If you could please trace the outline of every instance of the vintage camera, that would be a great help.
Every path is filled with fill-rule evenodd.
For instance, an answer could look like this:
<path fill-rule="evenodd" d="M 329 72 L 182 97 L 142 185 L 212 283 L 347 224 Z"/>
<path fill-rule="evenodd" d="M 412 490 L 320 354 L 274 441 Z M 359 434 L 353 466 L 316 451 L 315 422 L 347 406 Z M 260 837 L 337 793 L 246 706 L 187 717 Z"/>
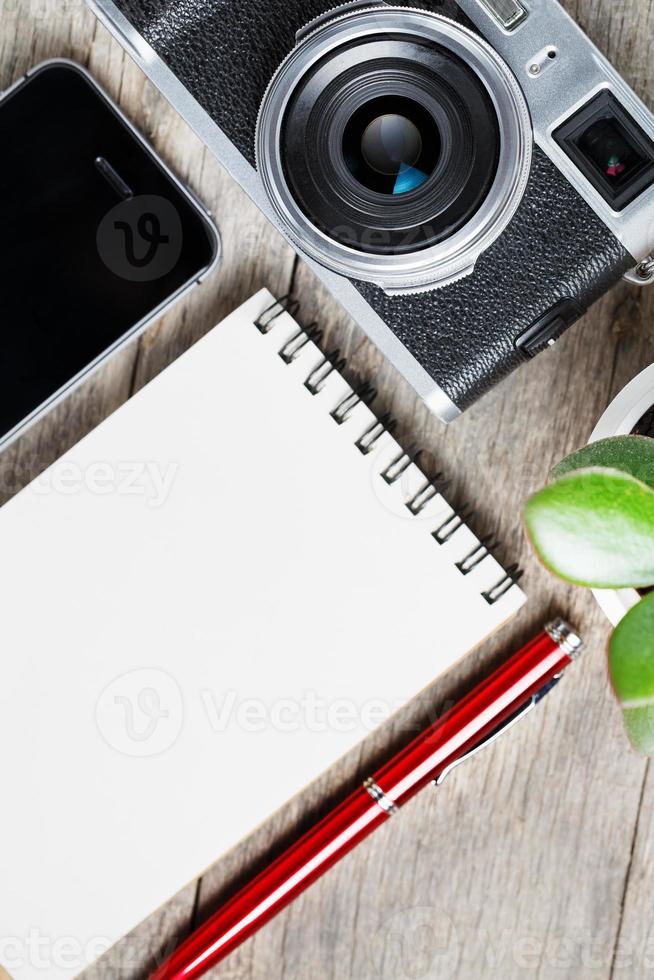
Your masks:
<path fill-rule="evenodd" d="M 654 279 L 654 117 L 555 0 L 433 0 L 421 10 L 382 2 L 357 2 L 330 9 L 328 0 L 88 0 L 157 85 L 329 286 L 335 295 L 438 416 L 447 422 L 510 371 L 549 346 L 623 275 L 642 284 Z"/>

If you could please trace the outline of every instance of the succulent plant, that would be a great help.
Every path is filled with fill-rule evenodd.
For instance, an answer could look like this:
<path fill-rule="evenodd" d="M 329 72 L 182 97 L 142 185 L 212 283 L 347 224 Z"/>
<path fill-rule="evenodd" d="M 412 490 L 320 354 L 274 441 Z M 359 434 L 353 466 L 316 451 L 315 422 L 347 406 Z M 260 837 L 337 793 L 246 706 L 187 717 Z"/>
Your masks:
<path fill-rule="evenodd" d="M 549 570 L 568 582 L 599 589 L 636 588 L 644 592 L 654 588 L 654 438 L 634 435 L 609 438 L 590 445 L 566 458 L 553 470 L 551 482 L 527 501 L 524 510 L 526 529 L 537 555 Z M 628 613 L 613 633 L 609 648 L 609 670 L 614 690 L 623 710 L 627 733 L 634 747 L 645 754 L 654 755 L 654 592 L 650 592 Z"/>

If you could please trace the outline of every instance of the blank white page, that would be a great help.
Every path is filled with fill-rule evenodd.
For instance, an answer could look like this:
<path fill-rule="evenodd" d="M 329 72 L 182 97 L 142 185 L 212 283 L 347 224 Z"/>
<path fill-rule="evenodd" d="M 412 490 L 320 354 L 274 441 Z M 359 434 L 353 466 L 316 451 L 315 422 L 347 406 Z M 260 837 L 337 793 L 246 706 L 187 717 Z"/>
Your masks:
<path fill-rule="evenodd" d="M 354 444 L 375 418 L 363 403 L 339 426 L 329 414 L 351 390 L 334 371 L 316 396 L 303 383 L 323 357 L 310 342 L 290 366 L 277 353 L 298 330 L 288 313 L 279 316 L 265 336 L 252 323 L 274 300 L 264 289 L 212 331 L 0 511 L 3 652 L 0 669 L 0 732 L 3 784 L 0 844 L 0 960 L 17 979 L 70 977 L 164 902 L 364 736 L 511 616 L 525 599 L 517 585 L 493 606 L 481 595 L 505 574 L 491 556 L 465 576 L 455 567 L 478 543 L 465 526 L 440 546 L 431 533 L 451 517 L 451 507 L 437 494 L 417 517 L 405 505 L 425 481 L 413 463 L 390 485 L 380 475 L 402 451 L 387 432 L 366 456 Z"/>

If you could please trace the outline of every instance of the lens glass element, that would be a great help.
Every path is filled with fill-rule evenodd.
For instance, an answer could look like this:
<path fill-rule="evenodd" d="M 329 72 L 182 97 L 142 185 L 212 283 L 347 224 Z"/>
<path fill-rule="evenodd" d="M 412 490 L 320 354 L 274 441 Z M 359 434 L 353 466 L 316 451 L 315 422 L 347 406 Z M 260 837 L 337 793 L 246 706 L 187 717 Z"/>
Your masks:
<path fill-rule="evenodd" d="M 343 133 L 343 155 L 349 171 L 365 188 L 381 194 L 392 195 L 405 194 L 423 185 L 434 171 L 440 155 L 441 143 L 437 125 L 429 113 L 413 100 L 397 97 L 373 99 L 354 113 Z"/>

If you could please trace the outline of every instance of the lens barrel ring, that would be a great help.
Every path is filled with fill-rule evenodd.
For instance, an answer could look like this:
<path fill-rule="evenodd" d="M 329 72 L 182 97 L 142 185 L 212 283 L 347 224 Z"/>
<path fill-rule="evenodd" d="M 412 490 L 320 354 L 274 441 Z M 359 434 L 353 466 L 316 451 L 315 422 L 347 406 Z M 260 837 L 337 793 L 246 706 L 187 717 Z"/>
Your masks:
<path fill-rule="evenodd" d="M 434 102 L 427 108 L 425 95 L 422 104 L 416 100 L 415 85 L 406 82 L 396 72 L 392 82 L 393 95 L 384 94 L 365 101 L 334 135 L 339 144 L 339 151 L 334 146 L 334 156 L 338 165 L 344 164 L 345 177 L 354 176 L 357 182 L 373 195 L 372 200 L 384 206 L 395 203 L 399 211 L 407 195 L 433 177 L 436 169 L 442 170 L 442 131 L 447 128 L 447 120 L 441 112 L 441 107 Z M 414 185 L 396 193 L 394 185 L 403 166 L 415 168 L 421 177 Z"/>
<path fill-rule="evenodd" d="M 399 216 L 406 211 L 406 219 L 410 218 L 410 204 L 404 195 L 393 198 L 386 194 L 368 190 L 355 180 L 345 164 L 340 148 L 345 136 L 345 131 L 352 117 L 369 103 L 379 98 L 386 98 L 382 87 L 390 79 L 396 99 L 415 99 L 420 95 L 430 111 L 437 116 L 441 131 L 450 127 L 442 107 L 431 100 L 428 91 L 420 91 L 419 80 L 409 78 L 408 73 L 399 69 L 391 75 L 387 74 L 378 80 L 373 77 L 362 79 L 355 75 L 352 80 L 353 91 L 348 93 L 344 78 L 338 79 L 334 87 L 338 91 L 339 103 L 326 109 L 326 115 L 320 136 L 323 162 L 329 163 L 331 177 L 335 175 L 343 183 L 343 196 L 347 203 L 349 197 L 352 207 L 370 206 L 370 214 L 383 221 L 388 207 L 394 208 Z M 319 120 L 321 105 L 329 101 L 329 92 L 325 91 L 324 98 L 316 105 L 314 114 Z M 438 172 L 444 168 L 439 160 Z"/>
<path fill-rule="evenodd" d="M 351 203 L 352 207 L 368 215 L 382 227 L 392 228 L 395 223 L 404 221 L 407 225 L 420 224 L 420 219 L 416 212 L 427 195 L 435 201 L 425 209 L 425 220 L 441 209 L 437 199 L 447 197 L 447 191 L 442 182 L 444 178 L 451 182 L 447 167 L 450 146 L 453 141 L 452 132 L 458 121 L 450 119 L 444 109 L 413 81 L 405 85 L 399 77 L 394 79 L 394 95 L 392 99 L 380 94 L 380 86 L 386 84 L 387 75 L 377 86 L 370 86 L 361 92 L 360 105 L 354 112 L 364 110 L 371 104 L 383 99 L 385 109 L 401 109 L 401 100 L 414 101 L 421 97 L 424 109 L 436 123 L 440 145 L 434 164 L 423 183 L 417 188 L 395 196 L 391 194 L 378 192 L 363 185 L 348 167 L 340 146 L 347 138 L 349 104 L 345 101 L 341 108 L 341 117 L 333 131 L 330 149 L 331 176 L 336 176 L 339 182 L 338 189 L 344 203 Z M 331 183 L 327 186 L 329 191 L 334 187 Z"/>
<path fill-rule="evenodd" d="M 390 7 L 351 10 L 319 26 L 314 32 L 304 36 L 275 73 L 263 100 L 257 125 L 256 150 L 258 171 L 282 227 L 301 250 L 332 270 L 350 278 L 373 282 L 390 291 L 415 291 L 445 284 L 471 271 L 477 258 L 501 233 L 512 218 L 524 194 L 530 168 L 533 141 L 531 123 L 525 99 L 514 76 L 496 52 L 472 31 L 442 16 L 414 9 Z M 300 82 L 322 58 L 331 57 L 346 46 L 355 46 L 375 37 L 382 39 L 397 36 L 443 47 L 469 65 L 483 85 L 495 109 L 499 132 L 499 156 L 496 175 L 487 195 L 473 218 L 441 242 L 401 254 L 379 254 L 355 249 L 333 238 L 311 220 L 299 205 L 288 182 L 281 151 L 284 116 Z"/>
<path fill-rule="evenodd" d="M 340 99 L 335 112 L 330 112 L 325 118 L 316 142 L 317 160 L 307 160 L 309 168 L 313 162 L 318 167 L 326 164 L 324 177 L 338 178 L 342 185 L 345 203 L 349 199 L 353 208 L 368 207 L 370 215 L 381 222 L 394 220 L 389 209 L 401 219 L 412 220 L 416 192 L 410 200 L 405 194 L 394 197 L 367 189 L 356 180 L 346 166 L 340 147 L 348 124 L 352 115 L 376 99 L 384 98 L 384 87 L 390 82 L 388 73 L 371 84 L 360 83 L 360 79 L 355 77 L 352 84 L 358 88 L 349 99 L 341 87 L 338 92 Z M 459 120 L 450 118 L 444 109 L 431 96 L 426 87 L 422 91 L 415 79 L 402 79 L 397 71 L 391 80 L 395 98 L 415 99 L 422 98 L 422 104 L 436 119 L 439 131 L 444 134 L 448 143 L 453 142 L 448 138 Z M 447 155 L 442 155 L 428 181 L 431 191 L 439 192 L 438 184 L 446 168 Z M 314 115 L 320 120 L 321 107 L 329 97 L 329 93 L 325 93 L 325 97 L 316 104 Z M 308 144 L 313 144 L 309 121 L 308 134 Z M 287 181 L 292 182 L 292 176 L 287 173 Z M 313 176 L 319 176 L 316 169 Z M 439 193 L 443 195 L 442 185 Z"/>
<path fill-rule="evenodd" d="M 390 255 L 422 249 L 450 236 L 470 218 L 487 195 L 496 172 L 499 149 L 499 135 L 492 103 L 469 66 L 438 48 L 399 38 L 392 45 L 394 55 L 378 56 L 391 45 L 370 40 L 356 49 L 350 48 L 319 65 L 299 82 L 286 110 L 282 132 L 282 155 L 286 181 L 301 209 L 324 234 L 353 248 Z M 357 180 L 356 165 L 346 165 L 343 147 L 347 142 L 347 133 L 361 113 L 366 120 L 370 105 L 390 108 L 408 106 L 406 113 L 420 116 L 426 150 L 422 153 L 430 172 L 418 173 L 417 188 L 397 194 L 381 193 Z M 440 151 L 430 158 L 429 146 L 438 141 Z M 365 170 L 365 161 L 358 159 L 358 165 Z"/>

